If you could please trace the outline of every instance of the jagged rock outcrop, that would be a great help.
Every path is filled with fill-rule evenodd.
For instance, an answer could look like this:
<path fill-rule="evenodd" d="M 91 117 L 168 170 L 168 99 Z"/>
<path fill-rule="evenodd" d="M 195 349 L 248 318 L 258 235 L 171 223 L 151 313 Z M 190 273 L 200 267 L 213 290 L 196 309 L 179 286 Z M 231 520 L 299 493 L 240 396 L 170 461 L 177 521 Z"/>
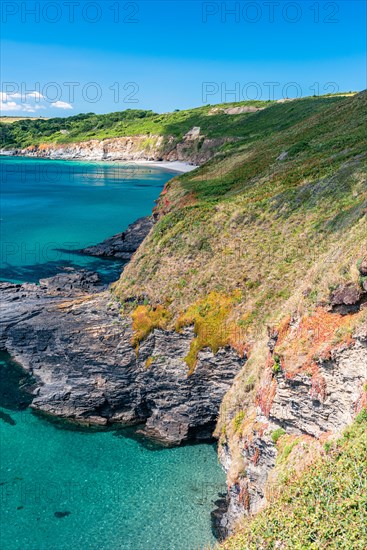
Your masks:
<path fill-rule="evenodd" d="M 331 294 L 330 301 L 331 307 L 333 311 L 340 313 L 343 315 L 356 312 L 360 310 L 361 303 L 365 303 L 367 298 L 365 289 L 360 287 L 354 283 L 350 283 L 338 286 Z"/>
<path fill-rule="evenodd" d="M 154 223 L 152 217 L 147 216 L 139 219 L 129 225 L 125 231 L 105 240 L 101 243 L 83 249 L 75 252 L 91 256 L 122 259 L 127 261 L 130 260 L 132 255 L 138 248 L 153 226 Z"/>
<path fill-rule="evenodd" d="M 330 291 L 328 303 L 320 304 L 310 316 L 290 315 L 278 328 L 268 327 L 266 344 L 268 357 L 266 363 L 261 365 L 261 372 L 254 396 L 239 409 L 240 413 L 239 433 L 234 432 L 221 438 L 219 452 L 221 462 L 228 475 L 228 494 L 225 501 L 228 510 L 224 511 L 223 502 L 214 515 L 217 530 L 222 538 L 235 531 L 237 522 L 246 515 L 256 514 L 266 505 L 273 489 L 277 490 L 278 456 L 277 437 L 286 437 L 288 442 L 287 452 L 291 453 L 294 446 L 301 445 L 295 462 L 298 472 L 316 455 L 323 452 L 323 443 L 329 438 L 335 438 L 352 422 L 367 400 L 367 322 L 365 313 L 367 300 L 367 293 L 364 286 L 367 264 L 364 258 L 357 262 L 358 276 L 352 281 L 341 283 Z M 226 414 L 226 420 L 232 423 L 237 411 L 233 410 L 231 415 Z M 231 392 L 237 387 L 235 382 Z"/>
<path fill-rule="evenodd" d="M 244 362 L 231 349 L 222 349 L 215 355 L 207 349 L 200 352 L 196 371 L 188 377 L 188 368 L 183 359 L 188 352 L 193 335 L 190 327 L 180 332 L 155 330 L 141 343 L 138 355 L 131 343 L 132 331 L 130 319 L 120 315 L 120 304 L 112 300 L 109 291 L 101 291 L 96 277 L 91 274 L 74 272 L 42 281 L 41 286 L 30 284 L 18 285 L 1 283 L 1 349 L 5 350 L 31 374 L 36 382 L 32 407 L 47 414 L 87 424 L 104 425 L 114 423 L 128 424 L 145 423 L 144 433 L 167 444 L 178 444 L 189 439 L 206 439 L 211 437 L 222 399 Z"/>

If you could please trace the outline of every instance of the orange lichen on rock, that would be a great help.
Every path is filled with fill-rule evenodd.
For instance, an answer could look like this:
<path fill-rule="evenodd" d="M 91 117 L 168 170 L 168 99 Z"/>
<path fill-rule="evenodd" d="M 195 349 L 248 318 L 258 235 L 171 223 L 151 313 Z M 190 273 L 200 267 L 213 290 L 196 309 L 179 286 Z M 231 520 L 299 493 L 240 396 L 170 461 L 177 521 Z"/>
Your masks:
<path fill-rule="evenodd" d="M 360 313 L 344 315 L 329 312 L 324 307 L 318 307 L 313 314 L 301 318 L 299 322 L 292 325 L 288 321 L 281 325 L 274 353 L 280 357 L 282 368 L 287 378 L 292 377 L 299 372 L 307 372 L 313 376 L 317 373 L 317 360 L 330 358 L 331 351 L 341 345 L 349 345 L 353 344 L 352 331 L 359 318 Z M 321 395 L 323 391 L 323 381 L 315 378 L 313 390 Z"/>
<path fill-rule="evenodd" d="M 50 144 L 42 143 L 38 146 L 38 150 L 41 151 L 46 151 L 50 149 Z"/>
<path fill-rule="evenodd" d="M 355 405 L 355 411 L 357 415 L 362 409 L 366 409 L 367 411 L 367 380 L 366 380 L 362 387 L 361 392 Z"/>
<path fill-rule="evenodd" d="M 273 375 L 272 370 L 267 366 L 264 372 L 264 374 L 256 395 L 255 402 L 256 406 L 260 407 L 261 410 L 265 416 L 269 416 L 272 405 L 276 392 L 277 386 L 277 382 Z"/>
<path fill-rule="evenodd" d="M 253 456 L 252 457 L 252 461 L 255 466 L 258 464 L 260 456 L 260 451 L 258 447 L 255 447 Z"/>

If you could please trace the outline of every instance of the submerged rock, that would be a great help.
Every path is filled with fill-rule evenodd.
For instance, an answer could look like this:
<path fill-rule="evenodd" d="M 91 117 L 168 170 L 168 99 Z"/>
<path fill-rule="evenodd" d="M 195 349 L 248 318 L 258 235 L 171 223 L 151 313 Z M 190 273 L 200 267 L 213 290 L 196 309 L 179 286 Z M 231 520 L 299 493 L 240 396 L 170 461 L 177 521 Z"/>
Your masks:
<path fill-rule="evenodd" d="M 70 511 L 60 512 L 62 511 L 57 511 L 53 513 L 56 518 L 63 518 L 68 516 L 72 513 Z"/>
<path fill-rule="evenodd" d="M 4 412 L 0 410 L 0 419 L 2 420 L 8 424 L 13 426 L 17 424 L 16 423 L 12 417 L 7 413 Z"/>

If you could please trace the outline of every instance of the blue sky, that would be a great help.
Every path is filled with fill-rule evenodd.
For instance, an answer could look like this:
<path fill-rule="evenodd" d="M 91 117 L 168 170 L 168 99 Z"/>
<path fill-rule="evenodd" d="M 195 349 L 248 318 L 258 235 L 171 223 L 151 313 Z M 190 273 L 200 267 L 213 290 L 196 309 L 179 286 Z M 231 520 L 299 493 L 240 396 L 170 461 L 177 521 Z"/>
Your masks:
<path fill-rule="evenodd" d="M 331 1 L 318 0 L 294 2 L 280 0 L 232 2 L 168 1 L 63 0 L 17 1 L 2 0 L 1 13 L 3 43 L 1 50 L 3 114 L 11 115 L 36 113 L 45 116 L 66 116 L 83 112 L 103 113 L 128 108 L 147 108 L 160 112 L 225 101 L 303 96 L 338 91 L 360 90 L 366 88 L 366 4 L 363 0 Z"/>

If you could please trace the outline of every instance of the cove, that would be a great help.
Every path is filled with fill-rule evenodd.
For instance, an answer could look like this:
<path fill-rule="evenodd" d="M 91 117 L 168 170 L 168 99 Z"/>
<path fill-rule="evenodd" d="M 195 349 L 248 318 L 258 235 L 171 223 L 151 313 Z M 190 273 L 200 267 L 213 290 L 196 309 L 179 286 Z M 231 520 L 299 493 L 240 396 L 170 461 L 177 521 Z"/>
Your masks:
<path fill-rule="evenodd" d="M 29 396 L 21 389 L 25 383 L 24 373 L 6 354 L 0 356 L 0 469 L 1 513 L 0 546 L 2 550 L 61 550 L 80 547 L 88 550 L 123 549 L 149 550 L 204 549 L 215 542 L 211 529 L 210 513 L 219 494 L 225 492 L 225 476 L 218 464 L 215 446 L 207 444 L 191 445 L 171 449 L 155 447 L 130 436 L 126 430 L 97 431 L 72 429 L 68 425 L 51 422 L 29 410 Z M 75 242 L 75 249 L 97 242 L 122 230 L 138 217 L 149 213 L 163 185 L 173 175 L 169 172 L 144 167 L 126 168 L 130 173 L 125 175 L 115 166 L 42 160 L 61 174 L 53 183 L 38 179 L 36 165 L 39 160 L 8 158 L 8 177 L 2 174 L 5 197 L 2 214 L 3 242 L 11 242 L 19 252 L 23 241 L 31 251 L 34 244 Z M 112 262 L 79 257 L 36 258 L 15 253 L 3 263 L 2 279 L 34 282 L 67 266 L 97 269 L 106 280 L 117 277 L 122 265 Z M 87 178 L 70 177 L 70 164 L 75 164 L 75 171 L 90 174 Z M 24 162 L 29 172 L 23 182 L 19 175 L 19 164 Z M 110 171 L 119 171 L 119 177 L 111 175 Z"/>
<path fill-rule="evenodd" d="M 19 381 L 25 374 L 3 354 L 0 358 L 1 388 L 0 410 L 12 419 L 10 423 L 0 418 L 1 459 L 0 464 L 1 511 L 0 546 L 2 550 L 64 550 L 72 548 L 99 549 L 135 549 L 139 550 L 158 549 L 187 549 L 192 550 L 204 548 L 215 540 L 211 532 L 210 512 L 214 507 L 213 503 L 225 486 L 225 478 L 218 464 L 214 446 L 201 444 L 168 449 L 149 447 L 130 437 L 124 437 L 124 431 L 99 431 L 67 429 L 33 414 L 25 407 L 28 398 L 15 390 L 17 368 Z"/>
<path fill-rule="evenodd" d="M 1 156 L 1 186 L 2 190 L 1 213 L 1 279 L 13 282 L 37 282 L 41 278 L 52 276 L 69 267 L 78 269 L 87 268 L 98 272 L 104 282 L 111 282 L 117 279 L 121 271 L 122 263 L 75 255 L 68 252 L 97 243 L 120 232 L 137 219 L 150 214 L 157 198 L 164 185 L 174 174 L 170 171 L 154 167 L 137 165 L 133 163 L 110 163 L 69 161 Z"/>

